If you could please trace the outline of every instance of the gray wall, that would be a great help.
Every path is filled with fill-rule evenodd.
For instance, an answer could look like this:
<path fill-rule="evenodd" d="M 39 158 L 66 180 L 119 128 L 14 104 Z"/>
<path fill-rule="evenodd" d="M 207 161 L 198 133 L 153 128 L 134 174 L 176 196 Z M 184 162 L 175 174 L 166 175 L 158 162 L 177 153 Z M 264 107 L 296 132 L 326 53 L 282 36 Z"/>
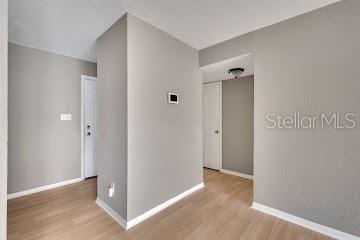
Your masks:
<path fill-rule="evenodd" d="M 81 94 L 80 87 L 82 74 L 96 76 L 96 64 L 10 43 L 9 48 L 9 127 L 8 194 L 80 177 L 81 173 L 80 146 L 80 112 Z M 72 121 L 60 121 L 60 113 L 72 113 Z"/>
<path fill-rule="evenodd" d="M 98 172 L 98 197 L 118 213 L 125 219 L 127 218 L 127 16 L 125 15 L 99 38 L 97 47 L 98 71 L 98 83 L 97 88 L 98 96 L 97 109 L 98 107 L 97 128 L 97 150 Z M 111 182 L 115 183 L 115 194 L 113 198 L 108 198 L 108 188 Z"/>
<path fill-rule="evenodd" d="M 128 15 L 128 172 L 128 219 L 131 219 L 183 192 L 194 186 L 203 182 L 202 167 L 202 83 L 201 74 L 198 64 L 198 51 L 133 16 Z M 180 103 L 175 105 L 167 103 L 167 94 L 170 90 L 180 94 Z"/>
<path fill-rule="evenodd" d="M 7 230 L 6 224 L 7 220 L 7 134 L 7 97 L 8 93 L 7 62 L 7 57 L 8 39 L 7 41 L 8 13 L 7 9 L 8 4 L 7 0 L 0 0 L 0 64 L 0 240 L 6 240 Z"/>
<path fill-rule="evenodd" d="M 360 33 L 359 29 L 360 19 L 360 0 L 347 0 L 329 6 L 260 30 L 253 33 L 253 49 L 249 48 L 249 52 L 253 51 L 255 55 L 255 109 L 254 136 L 255 192 L 254 201 L 355 235 L 360 235 L 360 219 L 359 214 L 360 192 L 359 184 L 360 174 L 360 147 L 360 129 L 346 130 L 335 130 L 331 128 L 310 130 L 267 130 L 265 117 L 268 112 L 292 113 L 298 111 L 307 114 L 318 114 L 322 112 L 360 112 L 360 66 Z M 200 51 L 200 62 L 207 62 L 205 53 L 209 50 L 217 52 L 211 48 Z M 237 38 L 235 44 L 241 44 Z M 221 55 L 219 60 L 225 57 Z M 212 56 L 212 62 L 216 56 Z"/>
<path fill-rule="evenodd" d="M 226 60 L 232 58 L 247 54 L 253 51 L 253 36 L 252 32 L 245 34 L 229 40 L 220 43 L 202 50 L 200 50 L 199 55 L 199 63 L 200 67 L 206 66 L 215 63 Z"/>
<path fill-rule="evenodd" d="M 222 82 L 222 142 L 222 150 L 223 154 L 222 159 L 222 168 L 244 174 L 253 175 L 253 152 L 254 130 L 253 124 L 254 122 L 254 76 L 249 76 L 236 79 L 228 80 Z"/>

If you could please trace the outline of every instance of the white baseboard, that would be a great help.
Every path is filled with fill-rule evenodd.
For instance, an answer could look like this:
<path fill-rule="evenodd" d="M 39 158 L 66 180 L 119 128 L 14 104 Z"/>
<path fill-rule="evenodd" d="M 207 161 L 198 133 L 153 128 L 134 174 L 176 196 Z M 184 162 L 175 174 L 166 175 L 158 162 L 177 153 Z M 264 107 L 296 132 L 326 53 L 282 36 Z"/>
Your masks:
<path fill-rule="evenodd" d="M 148 211 L 133 219 L 129 221 L 127 221 L 123 218 L 117 213 L 109 206 L 99 198 L 96 199 L 96 203 L 108 214 L 118 223 L 125 229 L 127 230 L 131 228 L 161 211 L 170 206 L 189 195 L 205 186 L 204 183 L 195 186 L 190 189 L 159 205 Z"/>
<path fill-rule="evenodd" d="M 172 198 L 161 204 L 144 213 L 137 217 L 127 222 L 127 229 L 129 229 L 134 226 L 138 224 L 156 214 L 170 206 L 179 201 L 187 196 L 204 187 L 204 183 L 201 183 Z"/>
<path fill-rule="evenodd" d="M 228 174 L 244 178 L 252 180 L 255 178 L 251 175 L 244 174 L 233 171 L 228 170 L 224 169 L 220 169 L 220 172 L 227 174 Z"/>
<path fill-rule="evenodd" d="M 125 229 L 127 229 L 127 223 L 125 219 L 123 218 L 117 213 L 108 205 L 100 199 L 98 197 L 96 200 L 96 204 L 100 207 L 109 215 L 119 224 Z"/>
<path fill-rule="evenodd" d="M 7 195 L 7 199 L 9 200 L 25 196 L 36 193 L 52 189 L 75 183 L 82 181 L 84 179 L 78 178 L 74 179 L 73 179 L 56 183 L 31 189 L 23 191 L 10 194 Z"/>
<path fill-rule="evenodd" d="M 269 207 L 255 202 L 253 202 L 251 208 L 279 218 L 284 220 L 298 225 L 322 234 L 329 237 L 340 240 L 360 240 L 360 237 L 355 236 L 329 227 L 324 226 L 314 222 L 304 219 L 288 213 Z"/>

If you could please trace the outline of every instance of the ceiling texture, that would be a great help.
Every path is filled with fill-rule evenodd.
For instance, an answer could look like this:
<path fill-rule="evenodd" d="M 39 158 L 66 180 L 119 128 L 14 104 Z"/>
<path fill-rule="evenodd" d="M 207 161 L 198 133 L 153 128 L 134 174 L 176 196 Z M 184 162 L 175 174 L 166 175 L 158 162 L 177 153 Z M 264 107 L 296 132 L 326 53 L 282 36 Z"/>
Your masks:
<path fill-rule="evenodd" d="M 338 1 L 339 0 L 9 0 L 9 40 L 19 44 L 49 51 L 77 58 L 96 62 L 96 39 L 123 15 L 127 12 L 131 13 L 197 49 L 201 49 L 243 34 L 316 9 Z"/>

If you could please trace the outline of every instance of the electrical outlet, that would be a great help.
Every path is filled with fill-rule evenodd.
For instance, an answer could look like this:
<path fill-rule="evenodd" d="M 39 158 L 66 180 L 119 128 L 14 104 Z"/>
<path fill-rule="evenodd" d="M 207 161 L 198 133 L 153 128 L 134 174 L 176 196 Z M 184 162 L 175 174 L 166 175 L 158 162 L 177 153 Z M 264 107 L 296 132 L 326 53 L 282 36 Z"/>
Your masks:
<path fill-rule="evenodd" d="M 109 187 L 109 196 L 111 199 L 114 195 L 115 191 L 115 184 L 113 183 L 111 183 Z"/>

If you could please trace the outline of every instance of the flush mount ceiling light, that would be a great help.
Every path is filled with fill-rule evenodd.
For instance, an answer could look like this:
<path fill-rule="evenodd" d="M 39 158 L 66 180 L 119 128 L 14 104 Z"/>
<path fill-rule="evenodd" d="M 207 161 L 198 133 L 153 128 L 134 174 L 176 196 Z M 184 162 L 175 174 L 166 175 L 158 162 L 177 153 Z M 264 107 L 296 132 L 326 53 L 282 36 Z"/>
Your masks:
<path fill-rule="evenodd" d="M 242 68 L 231 68 L 233 69 L 229 69 L 228 72 L 233 78 L 237 78 L 241 76 L 241 75 L 244 71 L 244 69 Z"/>

